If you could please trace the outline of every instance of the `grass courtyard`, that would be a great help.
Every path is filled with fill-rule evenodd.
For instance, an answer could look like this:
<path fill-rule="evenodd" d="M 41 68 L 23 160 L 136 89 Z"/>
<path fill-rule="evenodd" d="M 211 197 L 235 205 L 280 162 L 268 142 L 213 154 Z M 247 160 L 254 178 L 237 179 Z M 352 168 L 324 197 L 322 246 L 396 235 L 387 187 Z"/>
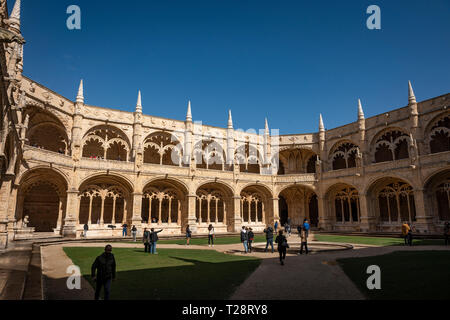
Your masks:
<path fill-rule="evenodd" d="M 368 299 L 379 300 L 408 300 L 431 299 L 437 300 L 446 299 L 450 299 L 450 292 L 449 288 L 450 278 L 450 251 L 398 251 L 386 255 L 360 258 L 350 258 L 337 260 L 346 274 Z M 366 282 L 369 276 L 365 271 L 369 265 L 376 265 L 380 267 L 381 271 L 381 290 L 371 290 L 367 289 Z"/>
<path fill-rule="evenodd" d="M 157 249 L 159 255 L 151 255 L 135 248 L 115 248 L 113 252 L 117 263 L 117 278 L 112 287 L 111 299 L 127 300 L 129 299 L 194 300 L 198 299 L 221 300 L 229 298 L 234 291 L 259 265 L 261 260 L 257 258 L 228 255 L 214 251 L 206 250 Z M 94 286 L 90 276 L 91 266 L 96 257 L 103 252 L 103 248 L 79 247 L 65 247 L 64 252 L 71 258 L 75 265 L 79 266 L 84 277 Z"/>
<path fill-rule="evenodd" d="M 368 245 L 389 246 L 404 245 L 404 238 L 377 237 L 355 236 L 327 235 L 325 234 L 315 234 L 315 239 L 318 241 L 325 242 L 348 243 Z M 445 240 L 434 239 L 413 239 L 413 245 L 443 245 Z"/>

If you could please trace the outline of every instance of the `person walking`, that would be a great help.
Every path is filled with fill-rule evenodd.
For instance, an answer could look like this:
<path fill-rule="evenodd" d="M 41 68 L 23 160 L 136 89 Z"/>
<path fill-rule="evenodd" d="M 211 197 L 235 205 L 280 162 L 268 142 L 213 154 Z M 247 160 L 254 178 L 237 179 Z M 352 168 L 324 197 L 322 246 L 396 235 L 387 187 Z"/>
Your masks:
<path fill-rule="evenodd" d="M 83 237 L 86 238 L 87 238 L 87 232 L 89 229 L 89 227 L 87 223 L 85 225 L 84 223 L 83 232 Z"/>
<path fill-rule="evenodd" d="M 266 246 L 264 252 L 267 252 L 267 250 L 270 243 L 272 249 L 272 253 L 274 253 L 273 236 L 273 230 L 271 226 L 269 224 L 266 229 L 265 228 L 263 232 L 266 234 Z"/>
<path fill-rule="evenodd" d="M 403 239 L 404 237 L 404 244 L 407 245 L 408 243 L 408 236 L 410 229 L 410 228 L 407 222 L 405 221 L 402 226 L 401 228 L 402 234 Z"/>
<path fill-rule="evenodd" d="M 243 244 L 245 252 L 246 254 L 248 251 L 248 234 L 247 234 L 245 226 L 242 226 L 242 229 L 240 235 L 241 241 Z"/>
<path fill-rule="evenodd" d="M 134 224 L 131 229 L 131 233 L 133 238 L 133 241 L 136 242 L 137 230 L 137 229 Z"/>
<path fill-rule="evenodd" d="M 303 223 L 303 227 L 305 230 L 307 239 L 309 237 L 310 227 L 310 226 L 309 222 L 307 218 L 305 218 Z"/>
<path fill-rule="evenodd" d="M 150 233 L 147 228 L 144 228 L 143 237 L 144 248 L 144 252 L 149 252 L 150 254 Z"/>
<path fill-rule="evenodd" d="M 250 254 L 252 251 L 252 244 L 254 240 L 254 234 L 251 227 L 250 229 L 249 227 L 248 232 L 248 247 Z"/>
<path fill-rule="evenodd" d="M 450 224 L 448 221 L 445 223 L 444 230 L 444 244 L 447 245 L 448 245 L 449 241 L 450 228 Z"/>
<path fill-rule="evenodd" d="M 186 245 L 188 246 L 190 244 L 190 240 L 192 236 L 192 233 L 190 229 L 189 224 L 186 227 Z"/>
<path fill-rule="evenodd" d="M 209 247 L 214 247 L 214 241 L 215 233 L 214 228 L 212 224 L 211 223 L 208 227 L 208 243 Z"/>
<path fill-rule="evenodd" d="M 416 229 L 413 227 L 408 223 L 409 229 L 407 236 L 407 240 L 409 246 L 412 246 L 413 242 L 413 229 Z"/>
<path fill-rule="evenodd" d="M 278 225 L 278 221 L 279 220 L 275 221 L 275 222 L 274 226 L 275 234 L 277 233 L 277 229 L 279 224 Z"/>
<path fill-rule="evenodd" d="M 158 254 L 156 251 L 156 247 L 158 239 L 159 241 L 158 234 L 164 230 L 162 229 L 159 231 L 155 231 L 154 228 L 151 228 L 150 239 L 150 248 L 151 254 Z"/>
<path fill-rule="evenodd" d="M 283 230 L 280 230 L 278 235 L 275 241 L 278 245 L 279 258 L 280 260 L 281 265 L 284 265 L 284 261 L 286 257 L 287 248 L 289 248 L 289 246 L 286 238 L 283 234 Z"/>
<path fill-rule="evenodd" d="M 107 245 L 103 254 L 97 257 L 93 264 L 91 268 L 91 274 L 92 280 L 96 283 L 95 296 L 95 300 L 99 300 L 102 288 L 104 288 L 104 300 L 109 300 L 110 297 L 111 283 L 116 277 L 116 264 L 114 256 L 112 253 L 112 245 Z"/>
<path fill-rule="evenodd" d="M 307 233 L 305 229 L 303 228 L 302 227 L 300 233 L 301 243 L 300 254 L 303 254 L 303 250 L 305 247 L 305 253 L 308 254 L 309 252 L 307 244 Z"/>
<path fill-rule="evenodd" d="M 122 225 L 122 237 L 126 237 L 127 235 L 127 230 L 128 226 L 126 223 Z"/>

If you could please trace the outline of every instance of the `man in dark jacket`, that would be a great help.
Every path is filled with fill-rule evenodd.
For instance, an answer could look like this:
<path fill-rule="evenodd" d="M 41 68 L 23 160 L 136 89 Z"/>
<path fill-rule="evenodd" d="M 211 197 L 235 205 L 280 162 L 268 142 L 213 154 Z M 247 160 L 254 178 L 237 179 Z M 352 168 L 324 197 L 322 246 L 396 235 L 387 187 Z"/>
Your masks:
<path fill-rule="evenodd" d="M 274 252 L 273 237 L 273 230 L 271 226 L 269 224 L 268 226 L 265 230 L 264 228 L 264 232 L 266 235 L 266 247 L 264 252 L 267 252 L 267 250 L 270 243 L 272 249 L 272 253 Z"/>
<path fill-rule="evenodd" d="M 112 253 L 112 245 L 107 245 L 103 254 L 97 257 L 91 268 L 91 272 L 92 280 L 96 282 L 95 300 L 99 300 L 100 294 L 102 287 L 104 288 L 104 300 L 109 300 L 110 294 L 111 283 L 116 277 L 116 264 L 114 256 Z"/>
<path fill-rule="evenodd" d="M 163 231 L 163 229 L 162 229 L 159 231 L 155 231 L 154 228 L 151 228 L 150 239 L 150 253 L 153 254 L 158 254 L 156 251 L 156 246 L 157 242 L 159 239 L 157 234 Z"/>
<path fill-rule="evenodd" d="M 241 235 L 240 233 L 241 242 L 243 243 L 245 252 L 246 254 L 248 251 L 248 234 L 246 230 L 245 226 L 242 226 Z"/>
<path fill-rule="evenodd" d="M 145 227 L 143 234 L 144 252 L 149 252 L 150 254 L 150 232 Z"/>

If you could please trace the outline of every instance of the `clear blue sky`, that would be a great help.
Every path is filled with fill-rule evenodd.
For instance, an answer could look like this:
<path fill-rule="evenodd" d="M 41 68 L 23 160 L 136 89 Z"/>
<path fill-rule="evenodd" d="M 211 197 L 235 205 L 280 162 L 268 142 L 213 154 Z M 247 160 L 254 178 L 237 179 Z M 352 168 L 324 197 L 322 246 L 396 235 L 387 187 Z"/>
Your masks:
<path fill-rule="evenodd" d="M 366 117 L 407 105 L 407 81 L 411 79 L 418 100 L 424 100 L 450 92 L 450 0 L 345 1 L 187 0 L 141 0 L 115 1 L 93 0 L 22 0 L 22 32 L 27 41 L 25 49 L 25 75 L 74 100 L 80 78 L 84 78 L 86 103 L 99 106 L 134 111 L 138 89 L 142 90 L 144 114 L 184 120 L 188 98 L 192 100 L 193 118 L 209 125 L 226 127 L 228 109 L 232 109 L 235 128 L 263 128 L 267 116 L 271 128 L 280 128 L 280 134 L 318 132 L 318 113 L 323 113 L 326 128 L 330 129 L 355 121 L 357 117 L 357 99 L 361 97 Z M 72 4 L 80 5 L 82 13 L 82 31 L 71 31 L 66 28 L 66 8 Z M 381 7 L 382 30 L 367 30 L 366 25 L 366 9 L 371 3 Z M 8 0 L 11 11 L 14 1 Z"/>

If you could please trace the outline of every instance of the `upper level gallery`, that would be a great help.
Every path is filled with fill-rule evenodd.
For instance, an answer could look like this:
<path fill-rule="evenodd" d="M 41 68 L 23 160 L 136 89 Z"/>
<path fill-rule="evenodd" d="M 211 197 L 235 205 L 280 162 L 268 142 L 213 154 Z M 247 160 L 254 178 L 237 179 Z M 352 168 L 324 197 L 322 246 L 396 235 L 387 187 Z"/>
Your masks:
<path fill-rule="evenodd" d="M 208 126 L 193 121 L 190 102 L 185 121 L 166 119 L 143 114 L 140 93 L 134 113 L 85 105 L 82 82 L 74 102 L 23 76 L 21 100 L 17 109 L 22 142 L 30 147 L 25 148 L 25 155 L 37 161 L 47 161 L 45 150 L 52 153 L 54 160 L 71 167 L 75 161 L 78 167 L 95 170 L 105 169 L 131 171 L 156 172 L 167 170 L 162 168 L 194 169 L 198 172 L 208 171 L 237 172 L 253 175 L 304 176 L 306 180 L 319 174 L 322 179 L 357 173 L 358 167 L 377 168 L 381 162 L 383 167 L 395 168 L 413 166 L 419 157 L 450 151 L 450 93 L 417 103 L 412 87 L 409 85 L 408 106 L 365 119 L 361 101 L 358 105 L 358 120 L 338 128 L 326 130 L 321 115 L 318 133 L 291 135 L 275 135 L 271 133 L 267 121 L 263 130 L 245 132 L 234 129 L 230 111 L 226 128 Z"/>

